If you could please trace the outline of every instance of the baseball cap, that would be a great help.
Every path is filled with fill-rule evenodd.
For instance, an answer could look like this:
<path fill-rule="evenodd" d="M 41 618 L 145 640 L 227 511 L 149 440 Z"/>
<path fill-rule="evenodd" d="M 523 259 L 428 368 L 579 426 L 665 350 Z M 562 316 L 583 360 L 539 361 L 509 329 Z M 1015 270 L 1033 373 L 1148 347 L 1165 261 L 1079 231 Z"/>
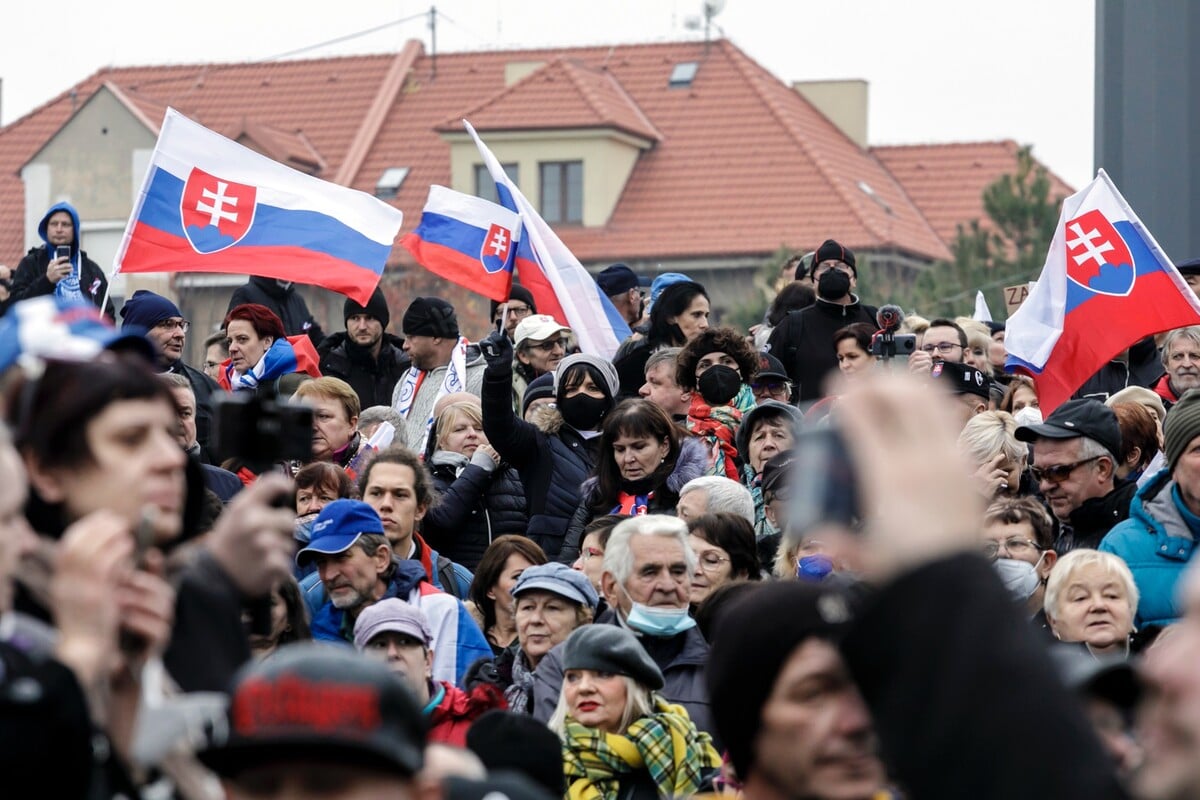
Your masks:
<path fill-rule="evenodd" d="M 1177 270 L 1183 275 L 1193 275 L 1200 274 L 1200 258 L 1194 258 L 1176 264 Z"/>
<path fill-rule="evenodd" d="M 559 332 L 570 333 L 570 328 L 562 325 L 550 315 L 540 314 L 532 314 L 522 319 L 514 331 L 514 347 L 519 347 L 524 341 L 529 340 L 539 341 L 547 339 Z"/>
<path fill-rule="evenodd" d="M 321 510 L 313 524 L 309 544 L 296 554 L 296 563 L 302 567 L 306 566 L 316 554 L 335 554 L 343 552 L 353 545 L 362 534 L 384 534 L 382 522 L 377 512 L 368 504 L 359 500 L 339 499 L 327 505 Z"/>
<path fill-rule="evenodd" d="M 691 278 L 685 274 L 674 272 L 663 273 L 654 278 L 651 285 L 650 298 L 651 304 L 657 301 L 661 292 L 671 285 L 682 282 L 692 282 Z"/>
<path fill-rule="evenodd" d="M 139 329 L 118 330 L 90 303 L 62 299 L 52 295 L 45 295 L 15 303 L 0 320 L 0 373 L 24 359 L 68 361 L 93 361 L 105 350 L 132 353 L 153 364 L 157 354 L 156 348 Z"/>
<path fill-rule="evenodd" d="M 361 650 L 378 634 L 384 632 L 392 632 L 405 635 L 423 643 L 428 648 L 432 642 L 432 635 L 427 617 L 418 607 L 398 598 L 387 598 L 370 605 L 361 612 L 354 626 L 354 646 Z"/>
<path fill-rule="evenodd" d="M 216 732 L 207 749 L 198 754 L 201 761 L 220 776 L 232 777 L 247 768 L 275 762 L 301 763 L 314 758 L 377 768 L 409 777 L 422 767 L 426 731 L 421 710 L 404 684 L 381 662 L 369 659 L 347 648 L 309 642 L 282 645 L 269 659 L 249 663 L 235 675 L 226 729 Z"/>
<path fill-rule="evenodd" d="M 966 364 L 958 362 L 935 362 L 930 373 L 932 377 L 942 379 L 954 394 L 972 394 L 980 397 L 985 400 L 990 400 L 990 382 L 982 372 Z"/>
<path fill-rule="evenodd" d="M 1040 424 L 1017 427 L 1015 433 L 1016 439 L 1026 442 L 1033 442 L 1039 438 L 1058 439 L 1074 438 L 1083 436 L 1097 441 L 1113 454 L 1120 453 L 1122 440 L 1118 421 L 1114 412 L 1102 403 L 1094 399 L 1082 398 L 1067 401 L 1058 407 Z"/>
<path fill-rule="evenodd" d="M 587 577 L 581 572 L 573 569 L 563 563 L 552 562 L 524 569 L 510 593 L 514 598 L 523 592 L 537 589 L 550 592 L 582 605 L 595 609 L 598 603 L 598 596 Z"/>
<path fill-rule="evenodd" d="M 769 378 L 773 378 L 785 381 L 790 380 L 785 367 L 779 359 L 769 353 L 763 352 L 758 353 L 759 361 L 759 369 L 755 378 L 756 382 Z"/>
<path fill-rule="evenodd" d="M 633 270 L 623 263 L 617 263 L 609 266 L 596 275 L 595 280 L 605 295 L 612 296 L 639 287 L 640 282 Z"/>

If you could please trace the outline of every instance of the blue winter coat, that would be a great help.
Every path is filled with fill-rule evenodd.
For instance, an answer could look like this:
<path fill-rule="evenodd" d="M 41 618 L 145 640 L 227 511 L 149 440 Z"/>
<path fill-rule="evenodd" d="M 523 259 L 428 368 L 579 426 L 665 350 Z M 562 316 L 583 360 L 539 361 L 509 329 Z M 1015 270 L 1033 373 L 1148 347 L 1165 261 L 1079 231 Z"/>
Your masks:
<path fill-rule="evenodd" d="M 1193 553 L 1196 535 L 1200 533 L 1200 518 L 1190 513 L 1184 505 L 1168 469 L 1164 469 L 1140 489 L 1131 504 L 1129 518 L 1115 526 L 1102 540 L 1098 549 L 1121 557 L 1129 566 L 1139 593 L 1138 609 L 1133 623 L 1139 628 L 1148 625 L 1166 625 L 1178 620 L 1183 610 L 1177 599 L 1176 587 Z"/>

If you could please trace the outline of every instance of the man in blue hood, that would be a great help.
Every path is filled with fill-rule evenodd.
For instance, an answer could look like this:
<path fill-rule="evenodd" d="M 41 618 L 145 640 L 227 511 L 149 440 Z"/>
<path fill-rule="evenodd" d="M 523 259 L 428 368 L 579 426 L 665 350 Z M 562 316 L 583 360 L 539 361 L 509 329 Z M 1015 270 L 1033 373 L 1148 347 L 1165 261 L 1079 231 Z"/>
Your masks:
<path fill-rule="evenodd" d="M 80 226 L 78 213 L 69 203 L 61 202 L 51 207 L 39 223 L 38 232 L 44 244 L 31 249 L 21 261 L 12 280 L 11 303 L 48 294 L 54 294 L 65 299 L 85 299 L 99 308 L 107 293 L 107 281 L 101 268 L 80 249 Z M 70 257 L 57 257 L 56 250 L 60 247 L 70 247 Z M 115 317 L 111 303 L 102 309 L 111 319 Z"/>

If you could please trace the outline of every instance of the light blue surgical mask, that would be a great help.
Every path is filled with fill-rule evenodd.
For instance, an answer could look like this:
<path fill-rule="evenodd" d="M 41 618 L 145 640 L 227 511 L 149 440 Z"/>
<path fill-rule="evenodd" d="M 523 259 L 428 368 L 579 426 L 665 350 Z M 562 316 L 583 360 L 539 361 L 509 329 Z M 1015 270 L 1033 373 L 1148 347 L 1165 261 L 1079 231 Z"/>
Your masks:
<path fill-rule="evenodd" d="M 998 558 L 993 562 L 993 566 L 999 575 L 1005 587 L 1016 602 L 1025 603 L 1034 593 L 1040 584 L 1040 578 L 1034 566 L 1025 561 L 1008 558 Z"/>
<path fill-rule="evenodd" d="M 628 626 L 634 630 L 645 635 L 657 637 L 670 637 L 685 632 L 695 626 L 695 621 L 688 613 L 687 607 L 679 608 L 671 608 L 651 607 L 634 601 L 622 585 L 618 587 L 631 600 L 631 609 L 625 620 Z"/>

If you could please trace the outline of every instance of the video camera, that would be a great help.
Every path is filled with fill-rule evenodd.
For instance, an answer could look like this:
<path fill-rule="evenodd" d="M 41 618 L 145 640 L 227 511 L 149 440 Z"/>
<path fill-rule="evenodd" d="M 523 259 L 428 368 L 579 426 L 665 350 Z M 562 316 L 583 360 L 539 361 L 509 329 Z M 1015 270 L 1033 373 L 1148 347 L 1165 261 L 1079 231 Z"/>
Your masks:
<path fill-rule="evenodd" d="M 898 306 L 889 304 L 881 307 L 877 313 L 876 320 L 879 329 L 872 339 L 871 346 L 871 355 L 884 360 L 889 360 L 899 355 L 907 359 L 916 349 L 916 337 L 912 334 L 895 334 L 904 320 L 904 311 Z"/>
<path fill-rule="evenodd" d="M 217 397 L 213 435 L 216 451 L 223 458 L 236 458 L 257 474 L 267 470 L 277 462 L 291 460 L 307 461 L 312 458 L 313 422 L 313 411 L 311 406 L 301 403 L 292 404 L 261 396 L 255 392 L 237 392 Z"/>

